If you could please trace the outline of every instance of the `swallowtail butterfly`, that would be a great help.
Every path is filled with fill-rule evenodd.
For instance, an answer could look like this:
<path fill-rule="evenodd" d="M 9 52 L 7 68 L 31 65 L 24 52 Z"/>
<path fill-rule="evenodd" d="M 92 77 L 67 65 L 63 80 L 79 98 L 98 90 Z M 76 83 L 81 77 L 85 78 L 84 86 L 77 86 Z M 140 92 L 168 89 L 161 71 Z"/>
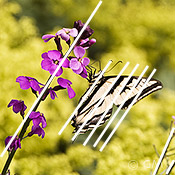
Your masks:
<path fill-rule="evenodd" d="M 99 101 L 102 96 L 106 91 L 110 85 L 114 80 L 117 76 L 103 76 L 96 85 L 82 105 L 74 116 L 71 123 L 74 128 L 75 128 L 73 132 L 75 133 L 81 126 L 84 122 L 95 106 Z M 86 124 L 80 133 L 84 133 L 94 128 L 98 121 L 105 111 L 108 106 L 114 98 L 117 93 L 121 87 L 126 81 L 128 76 L 120 76 L 120 77 L 103 101 L 96 110 L 91 118 Z M 136 102 L 136 103 L 142 99 L 150 94 L 163 88 L 162 83 L 158 80 L 155 79 L 151 79 L 147 84 L 146 86 L 138 98 Z M 132 76 L 131 78 L 120 94 L 120 95 L 117 99 L 114 104 L 118 107 L 119 107 L 128 92 L 130 91 L 138 77 L 136 76 Z M 145 82 L 147 78 L 143 77 L 137 85 L 133 92 L 132 93 L 123 106 L 122 109 L 127 109 L 130 104 L 138 92 Z M 89 88 L 87 90 L 80 99 L 81 100 L 82 98 L 86 93 L 90 87 L 94 82 L 100 73 L 96 74 L 95 75 L 95 71 L 96 70 L 92 71 L 92 68 L 88 73 Z M 112 106 L 102 121 L 99 126 L 103 125 L 110 117 L 112 113 Z"/>

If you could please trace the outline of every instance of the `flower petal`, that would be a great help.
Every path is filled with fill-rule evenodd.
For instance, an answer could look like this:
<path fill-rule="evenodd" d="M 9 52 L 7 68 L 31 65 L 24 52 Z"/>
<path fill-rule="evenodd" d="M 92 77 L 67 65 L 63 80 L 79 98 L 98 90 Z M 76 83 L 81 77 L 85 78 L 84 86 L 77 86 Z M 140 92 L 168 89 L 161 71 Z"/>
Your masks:
<path fill-rule="evenodd" d="M 70 61 L 66 58 L 63 64 L 62 63 L 62 67 L 66 68 L 70 67 L 69 66 Z"/>
<path fill-rule="evenodd" d="M 89 64 L 90 60 L 90 59 L 86 57 L 81 60 L 83 61 L 81 61 L 84 66 L 87 66 Z"/>
<path fill-rule="evenodd" d="M 22 107 L 20 102 L 19 102 L 13 105 L 13 110 L 16 114 L 17 113 L 22 110 Z"/>
<path fill-rule="evenodd" d="M 8 136 L 5 140 L 5 145 L 7 145 L 10 140 L 11 140 L 12 136 Z"/>
<path fill-rule="evenodd" d="M 72 28 L 74 29 L 71 29 L 69 35 L 73 37 L 76 37 L 78 34 L 78 30 L 76 28 Z"/>
<path fill-rule="evenodd" d="M 49 70 L 50 74 L 52 75 L 56 69 L 58 65 L 54 65 L 54 63 Z M 63 73 L 63 69 L 61 67 L 56 74 L 55 76 L 57 76 L 57 77 L 61 75 Z"/>
<path fill-rule="evenodd" d="M 17 81 L 20 85 L 20 88 L 24 90 L 25 90 L 31 87 L 30 84 L 29 79 L 28 78 L 23 76 L 19 76 L 16 80 L 16 83 Z"/>
<path fill-rule="evenodd" d="M 57 77 L 61 75 L 63 73 L 63 69 L 61 67 L 56 74 L 55 76 Z"/>
<path fill-rule="evenodd" d="M 73 51 L 74 51 L 75 56 L 78 58 L 82 58 L 83 57 L 85 53 L 85 49 L 84 48 L 80 46 L 76 46 Z"/>
<path fill-rule="evenodd" d="M 47 70 L 45 71 L 49 71 L 50 67 L 53 65 L 52 60 L 45 58 L 47 59 L 42 60 L 41 65 L 42 69 Z"/>
<path fill-rule="evenodd" d="M 70 36 L 64 32 L 65 33 L 61 33 L 60 35 L 63 40 L 68 41 L 70 38 Z"/>
<path fill-rule="evenodd" d="M 34 118 L 36 119 L 32 119 L 34 127 L 35 126 L 39 126 L 40 122 L 41 124 L 41 119 L 39 118 Z"/>
<path fill-rule="evenodd" d="M 81 40 L 80 45 L 85 49 L 87 49 L 91 46 L 96 42 L 96 39 L 91 39 L 90 41 L 84 42 L 86 40 Z M 82 43 L 82 41 L 83 41 L 83 42 Z"/>
<path fill-rule="evenodd" d="M 77 70 L 81 67 L 81 63 L 76 59 L 78 58 L 72 58 L 70 61 L 70 65 L 69 65 L 72 70 Z"/>
<path fill-rule="evenodd" d="M 11 107 L 11 106 L 16 104 L 18 101 L 19 100 L 12 99 L 8 105 L 7 107 Z"/>
<path fill-rule="evenodd" d="M 80 75 L 81 77 L 86 78 L 87 78 L 87 71 L 85 67 L 83 67 L 83 70 L 81 74 Z"/>
<path fill-rule="evenodd" d="M 24 103 L 24 101 L 21 101 L 21 104 L 22 108 L 20 112 L 20 113 L 23 117 L 24 113 L 24 112 L 27 108 L 27 107 Z"/>
<path fill-rule="evenodd" d="M 38 127 L 34 126 L 32 126 L 32 131 L 28 133 L 28 136 L 32 136 L 34 134 L 38 134 L 38 136 L 42 136 L 43 139 L 45 135 L 45 134 L 44 130 L 39 126 Z"/>
<path fill-rule="evenodd" d="M 32 111 L 32 112 L 29 117 L 30 119 L 34 119 L 39 117 L 40 116 L 40 112 L 38 112 Z"/>
<path fill-rule="evenodd" d="M 66 79 L 62 78 L 58 78 L 57 80 L 58 84 L 64 88 L 67 88 L 70 84 L 71 86 L 72 82 Z"/>
<path fill-rule="evenodd" d="M 30 82 L 32 90 L 33 89 L 36 91 L 40 91 L 40 87 L 38 81 L 34 79 L 35 80 L 31 80 Z"/>
<path fill-rule="evenodd" d="M 60 52 L 57 50 L 51 50 L 49 51 L 48 52 L 48 57 L 53 60 L 57 60 L 60 61 L 61 60 L 61 56 L 62 56 Z"/>
<path fill-rule="evenodd" d="M 46 120 L 43 114 L 41 114 L 41 119 L 40 120 L 42 124 L 42 128 L 45 128 L 47 125 Z"/>
<path fill-rule="evenodd" d="M 89 42 L 89 38 L 85 38 L 87 39 L 82 39 L 80 40 L 80 44 L 81 46 L 86 43 Z"/>
<path fill-rule="evenodd" d="M 80 69 L 74 70 L 72 71 L 75 72 L 77 74 L 81 74 L 83 70 L 82 64 L 79 68 Z"/>
<path fill-rule="evenodd" d="M 56 36 L 51 34 L 45 34 L 47 35 L 43 35 L 42 38 L 44 41 L 45 42 L 47 42 L 52 38 Z"/>
<path fill-rule="evenodd" d="M 65 30 L 62 29 L 60 30 L 55 34 L 58 36 L 60 36 L 60 34 L 65 33 Z"/>
<path fill-rule="evenodd" d="M 68 90 L 68 95 L 70 99 L 73 98 L 76 94 L 73 89 L 69 86 L 68 85 L 67 92 Z"/>
<path fill-rule="evenodd" d="M 47 52 L 44 52 L 41 56 L 44 60 L 45 58 L 49 59 L 48 54 Z"/>
<path fill-rule="evenodd" d="M 52 100 L 56 99 L 54 98 L 57 97 L 57 95 L 55 91 L 53 90 L 49 90 L 50 96 Z"/>
<path fill-rule="evenodd" d="M 96 39 L 92 38 L 89 42 L 89 47 L 95 43 L 96 43 Z"/>

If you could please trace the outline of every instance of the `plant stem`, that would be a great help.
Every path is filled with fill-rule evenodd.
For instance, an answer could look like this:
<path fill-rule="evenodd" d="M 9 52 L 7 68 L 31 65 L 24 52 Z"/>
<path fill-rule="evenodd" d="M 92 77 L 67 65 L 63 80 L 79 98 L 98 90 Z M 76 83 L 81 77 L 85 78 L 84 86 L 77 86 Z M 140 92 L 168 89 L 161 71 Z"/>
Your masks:
<path fill-rule="evenodd" d="M 15 154 L 16 150 L 14 150 L 14 147 L 13 149 L 9 155 L 4 167 L 2 171 L 2 175 L 5 175 L 8 169 L 13 158 Z M 19 135 L 20 140 L 22 140 L 23 137 L 27 129 L 27 127 L 28 127 L 31 120 L 32 119 L 28 118 L 23 127 Z"/>
<path fill-rule="evenodd" d="M 4 167 L 1 174 L 4 175 L 6 175 L 6 173 L 11 162 L 14 155 L 16 151 L 15 149 L 14 151 L 14 147 L 13 149 L 9 155 Z"/>
<path fill-rule="evenodd" d="M 11 162 L 16 152 L 16 150 L 14 150 L 14 147 L 9 155 L 7 160 L 5 164 L 1 174 L 4 175 L 6 175 L 7 172 Z M 20 140 L 22 141 L 22 139 L 30 123 L 31 119 L 29 117 L 24 124 L 22 129 L 19 135 Z M 39 101 L 39 102 L 33 111 L 36 111 L 41 101 Z"/>

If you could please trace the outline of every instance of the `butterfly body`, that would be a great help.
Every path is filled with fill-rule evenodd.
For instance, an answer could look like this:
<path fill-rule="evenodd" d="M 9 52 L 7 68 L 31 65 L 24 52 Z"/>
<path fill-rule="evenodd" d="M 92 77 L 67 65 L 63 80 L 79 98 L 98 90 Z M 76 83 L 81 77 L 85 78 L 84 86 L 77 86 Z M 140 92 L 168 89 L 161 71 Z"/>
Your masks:
<path fill-rule="evenodd" d="M 84 122 L 89 115 L 93 116 L 91 118 L 86 124 L 83 128 L 80 133 L 84 133 L 94 128 L 98 121 L 105 111 L 108 106 L 110 105 L 113 100 L 115 96 L 119 91 L 122 86 L 127 80 L 127 76 L 121 76 L 111 89 L 104 99 L 95 111 L 92 110 L 96 107 L 95 106 L 100 100 L 103 95 L 108 89 L 108 88 L 115 80 L 116 76 L 103 76 L 95 86 L 89 95 L 84 102 L 75 115 L 72 120 L 72 126 L 75 127 L 74 132 L 76 132 Z M 163 87 L 161 82 L 155 79 L 151 79 L 147 84 L 135 103 L 136 103 L 142 99 L 155 91 L 159 90 Z M 134 84 L 137 80 L 138 76 L 132 76 L 131 78 L 115 101 L 114 103 L 118 108 L 126 96 L 130 91 Z M 130 104 L 139 91 L 146 81 L 147 77 L 143 77 L 139 82 L 131 94 L 127 99 L 122 108 L 123 109 L 127 109 L 127 108 Z M 90 85 L 86 92 L 84 94 L 80 99 L 81 100 L 85 95 L 93 83 L 96 79 L 98 75 L 99 74 L 90 75 L 88 80 Z M 112 106 L 111 104 L 110 109 L 106 115 L 101 122 L 99 126 L 103 125 L 110 117 L 112 113 L 113 104 Z"/>

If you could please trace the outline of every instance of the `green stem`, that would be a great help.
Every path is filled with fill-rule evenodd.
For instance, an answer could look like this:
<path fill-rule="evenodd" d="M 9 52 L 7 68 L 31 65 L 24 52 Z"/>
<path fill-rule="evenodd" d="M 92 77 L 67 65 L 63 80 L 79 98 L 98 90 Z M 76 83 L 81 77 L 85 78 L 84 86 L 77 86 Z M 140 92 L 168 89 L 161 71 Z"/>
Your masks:
<path fill-rule="evenodd" d="M 4 175 L 6 175 L 7 172 L 11 162 L 15 154 L 16 150 L 12 149 L 11 153 L 10 153 L 6 162 L 3 169 L 1 174 Z M 20 140 L 22 141 L 22 139 L 30 123 L 31 119 L 29 117 L 24 124 L 22 129 L 19 135 Z M 42 100 L 42 99 L 41 97 L 40 102 L 39 100 L 33 111 L 36 111 Z M 47 83 L 49 79 L 48 79 L 46 83 Z M 42 97 L 45 95 L 43 93 L 43 96 Z"/>
<path fill-rule="evenodd" d="M 11 162 L 15 154 L 16 150 L 14 150 L 14 147 L 9 155 L 7 160 L 5 164 L 1 174 L 4 175 L 6 175 L 7 172 Z M 29 117 L 24 124 L 22 129 L 19 135 L 20 140 L 22 141 L 22 139 L 30 123 L 31 119 Z M 33 111 L 36 111 L 39 105 L 41 101 L 39 101 L 39 103 L 38 103 Z"/>
<path fill-rule="evenodd" d="M 5 164 L 1 174 L 4 175 L 7 173 L 8 169 L 13 158 L 15 154 L 16 150 L 13 149 L 9 155 L 7 160 Z M 31 120 L 32 119 L 28 118 L 23 127 L 19 135 L 20 140 L 22 140 L 23 137 L 27 129 L 27 127 L 28 127 Z"/>
<path fill-rule="evenodd" d="M 16 150 L 13 149 L 9 155 L 5 165 L 3 169 L 1 174 L 4 175 L 6 175 L 8 168 L 12 160 L 12 158 L 13 158 L 16 151 Z"/>

